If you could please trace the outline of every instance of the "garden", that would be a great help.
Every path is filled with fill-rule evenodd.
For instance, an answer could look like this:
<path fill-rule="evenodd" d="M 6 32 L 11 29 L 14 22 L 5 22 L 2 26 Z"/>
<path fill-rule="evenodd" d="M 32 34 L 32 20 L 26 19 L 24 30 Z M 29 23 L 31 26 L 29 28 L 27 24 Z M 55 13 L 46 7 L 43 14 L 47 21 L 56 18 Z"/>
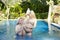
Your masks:
<path fill-rule="evenodd" d="M 19 1 L 15 0 L 15 2 L 12 0 L 7 0 L 9 1 L 3 0 L 5 1 L 1 0 L 0 1 L 0 13 L 1 17 L 0 18 L 6 19 L 7 17 L 7 13 L 6 12 L 8 9 L 6 8 L 9 8 L 9 13 L 8 16 L 9 14 L 8 19 L 16 19 L 21 16 L 23 16 L 26 12 L 28 8 L 29 8 L 34 11 L 37 18 L 38 19 L 46 19 L 48 16 L 49 5 L 47 5 L 46 1 L 50 1 L 48 0 L 17 0 Z M 54 4 L 59 4 L 59 0 L 53 0 L 54 2 Z"/>

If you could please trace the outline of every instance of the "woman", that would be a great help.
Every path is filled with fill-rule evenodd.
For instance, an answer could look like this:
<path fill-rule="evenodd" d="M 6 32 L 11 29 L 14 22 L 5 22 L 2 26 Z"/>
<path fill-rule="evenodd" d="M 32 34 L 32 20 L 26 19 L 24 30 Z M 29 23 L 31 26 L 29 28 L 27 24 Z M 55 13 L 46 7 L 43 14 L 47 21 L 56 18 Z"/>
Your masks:
<path fill-rule="evenodd" d="M 21 17 L 18 21 L 17 26 L 16 24 L 16 28 L 15 31 L 16 29 L 16 34 L 21 35 L 22 35 L 22 36 L 26 34 L 23 27 L 24 27 L 23 23 L 24 25 L 24 17 Z"/>
<path fill-rule="evenodd" d="M 32 30 L 35 26 L 36 25 L 35 22 L 36 24 L 36 19 L 35 15 L 33 11 L 32 11 L 28 13 L 27 13 L 24 19 L 24 16 L 23 18 L 21 17 L 18 22 L 18 25 L 16 27 L 16 33 L 20 35 L 26 35 L 26 34 L 30 36 L 31 36 L 32 32 Z"/>
<path fill-rule="evenodd" d="M 29 16 L 29 20 L 28 18 L 25 25 L 25 30 L 27 34 L 27 35 L 31 36 L 32 34 L 32 30 L 36 25 L 36 19 L 35 15 L 33 11 L 32 11 L 28 14 L 27 15 Z"/>

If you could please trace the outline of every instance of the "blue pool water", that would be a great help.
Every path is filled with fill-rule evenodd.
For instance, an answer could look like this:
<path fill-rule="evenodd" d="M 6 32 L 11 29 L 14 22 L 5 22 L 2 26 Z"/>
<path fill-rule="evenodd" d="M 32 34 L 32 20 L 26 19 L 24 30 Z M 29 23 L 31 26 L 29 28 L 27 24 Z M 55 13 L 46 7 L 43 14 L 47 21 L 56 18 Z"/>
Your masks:
<path fill-rule="evenodd" d="M 60 33 L 58 32 L 52 32 L 51 34 L 47 33 L 49 32 L 48 27 L 48 26 L 47 22 L 40 20 L 37 21 L 36 28 L 33 29 L 32 33 L 32 37 L 27 36 L 27 35 L 22 38 L 21 36 L 15 34 L 15 27 L 17 23 L 17 20 L 9 20 L 9 26 L 7 26 L 7 21 L 1 22 L 0 23 L 0 40 L 60 40 Z M 7 29 L 8 27 L 8 31 Z"/>

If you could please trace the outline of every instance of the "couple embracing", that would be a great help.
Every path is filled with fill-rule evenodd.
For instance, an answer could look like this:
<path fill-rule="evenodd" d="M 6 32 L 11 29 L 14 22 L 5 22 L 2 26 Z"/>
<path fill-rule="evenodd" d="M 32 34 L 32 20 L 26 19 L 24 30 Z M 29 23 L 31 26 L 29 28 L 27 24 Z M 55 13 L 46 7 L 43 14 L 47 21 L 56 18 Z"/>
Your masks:
<path fill-rule="evenodd" d="M 25 15 L 25 16 L 20 17 L 16 26 L 16 34 L 24 36 L 25 35 L 31 36 L 32 34 L 32 29 L 35 28 L 36 24 L 36 17 L 34 12 L 29 10 L 30 9 L 28 9 Z"/>

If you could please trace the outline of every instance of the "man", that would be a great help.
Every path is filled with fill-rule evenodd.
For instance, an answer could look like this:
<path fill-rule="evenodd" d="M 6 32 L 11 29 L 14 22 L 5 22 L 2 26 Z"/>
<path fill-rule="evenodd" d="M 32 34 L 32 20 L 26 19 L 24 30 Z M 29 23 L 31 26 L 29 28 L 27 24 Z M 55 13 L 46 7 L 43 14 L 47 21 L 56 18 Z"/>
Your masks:
<path fill-rule="evenodd" d="M 26 13 L 26 16 L 20 18 L 18 22 L 18 25 L 16 27 L 16 33 L 20 35 L 26 35 L 31 36 L 32 34 L 32 30 L 35 26 L 36 25 L 35 22 L 36 24 L 36 19 L 35 15 L 33 11 L 28 11 L 30 12 Z M 25 17 L 25 18 L 24 19 L 24 17 Z"/>

